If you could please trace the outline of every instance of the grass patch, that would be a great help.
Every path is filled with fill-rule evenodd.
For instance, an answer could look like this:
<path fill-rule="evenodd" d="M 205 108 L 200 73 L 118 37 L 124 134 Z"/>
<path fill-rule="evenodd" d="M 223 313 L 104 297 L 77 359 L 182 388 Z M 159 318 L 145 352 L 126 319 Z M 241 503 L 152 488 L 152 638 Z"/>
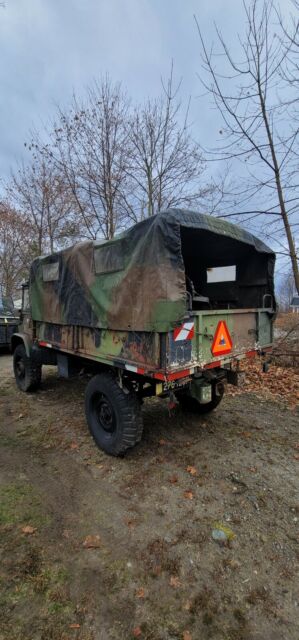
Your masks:
<path fill-rule="evenodd" d="M 4 396 L 9 396 L 11 392 L 11 390 L 10 389 L 5 387 L 1 387 L 1 394 L 2 398 Z"/>
<path fill-rule="evenodd" d="M 35 594 L 41 594 L 43 602 L 46 602 L 47 612 L 50 616 L 55 616 L 62 619 L 69 616 L 72 611 L 73 606 L 69 596 L 69 591 L 67 583 L 69 576 L 66 568 L 46 567 L 36 576 L 31 579 L 31 583 Z"/>
<path fill-rule="evenodd" d="M 48 606 L 48 614 L 57 616 L 58 615 L 63 616 L 67 614 L 70 614 L 72 610 L 72 606 L 71 602 L 67 601 L 53 601 L 55 602 L 50 602 Z"/>
<path fill-rule="evenodd" d="M 37 527 L 49 523 L 49 516 L 46 516 L 43 512 L 41 499 L 34 493 L 33 487 L 29 484 L 11 483 L 0 487 L 0 525 L 19 525 L 29 523 Z"/>
<path fill-rule="evenodd" d="M 0 446 L 3 447 L 16 447 L 20 444 L 19 443 L 15 437 L 10 436 L 2 434 L 0 434 Z"/>
<path fill-rule="evenodd" d="M 60 568 L 46 567 L 41 570 L 32 580 L 33 587 L 36 592 L 48 594 L 55 590 L 59 586 L 64 585 L 68 578 L 68 573 L 65 568 Z"/>
<path fill-rule="evenodd" d="M 14 580 L 9 584 L 8 580 L 2 582 L 2 587 L 7 587 L 6 598 L 12 601 L 18 601 L 23 598 L 27 599 L 31 599 L 35 596 L 42 596 L 42 600 L 51 603 L 59 602 L 64 604 L 67 599 L 67 593 L 66 584 L 69 577 L 67 570 L 63 568 L 43 567 L 38 564 L 41 561 L 37 558 L 33 567 L 28 567 L 28 556 L 20 564 L 19 571 L 15 570 Z"/>
<path fill-rule="evenodd" d="M 31 640 L 31 636 L 24 635 L 24 627 L 31 622 L 33 629 L 42 619 L 45 633 L 42 637 L 51 639 L 60 640 L 64 637 L 63 632 L 68 624 L 73 621 L 75 606 L 70 597 L 68 583 L 69 575 L 65 568 L 59 568 L 51 566 L 44 566 L 38 563 L 33 567 L 33 571 L 24 571 L 22 566 L 20 572 L 16 566 L 13 579 L 0 581 L 0 615 L 6 634 L 3 638 L 10 640 Z M 22 565 L 27 565 L 27 555 Z M 1 640 L 2 636 L 0 631 Z"/>

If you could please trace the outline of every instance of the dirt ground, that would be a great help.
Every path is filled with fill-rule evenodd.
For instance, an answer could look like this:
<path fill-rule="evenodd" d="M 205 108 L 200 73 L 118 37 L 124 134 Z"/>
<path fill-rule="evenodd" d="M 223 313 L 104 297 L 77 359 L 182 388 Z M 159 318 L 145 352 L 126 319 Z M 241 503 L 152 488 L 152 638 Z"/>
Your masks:
<path fill-rule="evenodd" d="M 143 406 L 145 428 L 142 443 L 122 459 L 110 458 L 96 448 L 87 431 L 83 407 L 85 380 L 59 380 L 55 369 L 45 368 L 41 391 L 26 395 L 17 390 L 13 381 L 10 355 L 0 357 L 0 523 L 1 527 L 0 590 L 0 640 L 129 640 L 134 637 L 143 640 L 298 640 L 299 636 L 299 506 L 298 479 L 299 459 L 298 408 L 290 408 L 284 397 L 273 399 L 269 394 L 248 392 L 227 395 L 216 411 L 205 418 L 191 417 L 178 409 L 170 418 L 166 403 L 150 399 Z M 217 526 L 225 530 L 229 541 L 222 546 L 212 538 L 212 532 Z"/>

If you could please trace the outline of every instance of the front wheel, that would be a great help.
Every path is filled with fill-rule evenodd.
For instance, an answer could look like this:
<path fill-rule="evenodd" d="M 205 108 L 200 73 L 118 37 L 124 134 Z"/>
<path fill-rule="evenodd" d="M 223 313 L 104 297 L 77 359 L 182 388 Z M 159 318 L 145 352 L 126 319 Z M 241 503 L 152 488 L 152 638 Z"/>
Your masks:
<path fill-rule="evenodd" d="M 29 356 L 27 355 L 26 350 L 23 344 L 18 344 L 13 355 L 13 366 L 16 383 L 20 390 L 27 392 L 36 390 L 40 386 L 41 378 L 41 365 L 33 355 Z"/>
<path fill-rule="evenodd" d="M 220 403 L 223 397 L 224 393 L 224 386 L 222 382 L 212 385 L 212 399 L 210 402 L 203 404 L 200 403 L 194 398 L 192 396 L 182 392 L 175 394 L 181 405 L 183 410 L 192 413 L 202 414 L 206 414 L 210 412 L 216 408 Z"/>
<path fill-rule="evenodd" d="M 113 375 L 108 373 L 101 373 L 93 377 L 88 384 L 85 393 L 85 410 L 87 422 L 91 433 L 97 445 L 107 453 L 115 456 L 123 454 L 127 449 L 132 447 L 141 439 L 142 431 L 142 422 L 140 405 L 137 397 L 135 393 L 126 389 L 121 389 Z"/>

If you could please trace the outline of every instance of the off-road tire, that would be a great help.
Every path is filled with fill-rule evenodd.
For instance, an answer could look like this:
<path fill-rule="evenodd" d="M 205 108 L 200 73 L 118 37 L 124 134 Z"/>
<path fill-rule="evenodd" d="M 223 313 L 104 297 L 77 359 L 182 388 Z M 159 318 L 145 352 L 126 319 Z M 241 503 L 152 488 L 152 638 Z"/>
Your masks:
<path fill-rule="evenodd" d="M 42 367 L 37 358 L 32 355 L 29 357 L 23 344 L 18 344 L 13 355 L 13 366 L 16 383 L 19 389 L 25 392 L 33 391 L 39 388 L 41 381 L 41 375 Z"/>
<path fill-rule="evenodd" d="M 141 438 L 143 428 L 140 404 L 134 391 L 121 389 L 115 377 L 109 373 L 102 373 L 94 376 L 89 382 L 86 388 L 85 395 L 85 413 L 89 429 L 97 445 L 107 453 L 116 456 L 124 454 L 126 450 L 134 446 Z"/>
<path fill-rule="evenodd" d="M 218 395 L 216 392 L 216 386 L 214 383 L 212 386 L 212 400 L 208 403 L 204 404 L 200 404 L 196 399 L 191 396 L 187 394 L 182 392 L 177 393 L 176 396 L 180 403 L 183 410 L 187 412 L 201 414 L 203 415 L 209 413 L 215 409 L 220 403 L 223 397 L 224 393 L 224 386 L 222 383 L 218 383 Z"/>

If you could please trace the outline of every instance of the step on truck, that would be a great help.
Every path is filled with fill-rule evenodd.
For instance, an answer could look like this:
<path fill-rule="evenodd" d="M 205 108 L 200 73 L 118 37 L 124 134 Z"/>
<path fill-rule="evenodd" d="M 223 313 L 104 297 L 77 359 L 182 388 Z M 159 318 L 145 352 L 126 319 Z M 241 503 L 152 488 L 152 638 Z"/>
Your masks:
<path fill-rule="evenodd" d="M 170 209 L 138 223 L 111 241 L 87 241 L 33 261 L 28 285 L 24 286 L 20 328 L 12 337 L 13 360 L 16 383 L 22 391 L 33 391 L 40 386 L 42 365 L 56 365 L 60 376 L 69 377 L 83 370 L 91 376 L 85 391 L 85 414 L 90 431 L 98 446 L 109 454 L 120 455 L 140 441 L 142 434 L 141 402 L 144 397 L 156 396 L 180 403 L 184 410 L 204 414 L 214 409 L 222 399 L 226 383 L 237 384 L 240 360 L 260 354 L 271 348 L 275 313 L 274 278 L 275 255 L 263 242 L 239 227 L 220 219 L 187 210 Z"/>

